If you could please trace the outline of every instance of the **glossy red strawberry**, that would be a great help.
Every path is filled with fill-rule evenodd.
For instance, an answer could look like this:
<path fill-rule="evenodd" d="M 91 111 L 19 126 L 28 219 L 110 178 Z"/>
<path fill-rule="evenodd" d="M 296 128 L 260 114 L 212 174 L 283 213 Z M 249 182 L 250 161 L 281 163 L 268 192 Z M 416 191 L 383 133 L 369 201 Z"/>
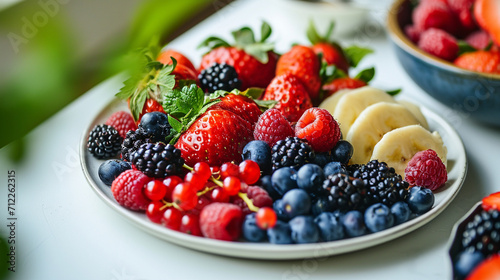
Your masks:
<path fill-rule="evenodd" d="M 307 91 L 311 100 L 314 100 L 318 98 L 321 85 L 321 79 L 319 74 L 320 66 L 320 60 L 314 51 L 309 47 L 300 45 L 296 45 L 289 50 L 289 51 L 282 55 L 278 61 L 276 69 L 276 76 L 280 76 L 284 74 L 292 74 L 303 84 Z"/>
<path fill-rule="evenodd" d="M 181 64 L 177 64 L 171 74 L 175 76 L 176 83 L 175 84 L 174 88 L 182 87 L 183 86 L 187 84 L 196 83 L 194 84 L 199 84 L 198 78 L 196 70 L 194 70 L 185 65 Z"/>
<path fill-rule="evenodd" d="M 237 114 L 239 116 L 248 121 L 254 126 L 262 112 L 257 104 L 251 98 L 241 95 L 233 94 L 229 94 L 220 98 L 221 101 L 209 108 L 212 109 L 221 109 L 230 111 Z"/>
<path fill-rule="evenodd" d="M 172 57 L 177 61 L 177 65 L 183 65 L 189 68 L 195 72 L 197 71 L 193 64 L 186 56 L 179 52 L 172 49 L 168 49 L 166 50 L 161 52 L 158 57 L 157 60 L 162 63 L 165 64 L 172 64 L 172 62 L 171 57 Z"/>
<path fill-rule="evenodd" d="M 482 205 L 483 209 L 487 210 L 494 209 L 500 210 L 500 192 L 495 192 L 497 193 L 493 193 L 487 196 L 482 199 Z"/>
<path fill-rule="evenodd" d="M 296 122 L 300 117 L 304 111 L 312 107 L 312 102 L 306 89 L 298 78 L 292 74 L 288 73 L 275 77 L 266 89 L 262 99 L 265 100 L 274 100 L 278 102 L 274 108 L 280 111 L 287 120 L 291 122 Z"/>
<path fill-rule="evenodd" d="M 367 85 L 367 83 L 359 79 L 347 77 L 341 77 L 343 78 L 339 78 L 335 79 L 328 83 L 322 86 L 323 96 L 323 98 L 325 98 L 332 95 L 338 91 L 344 89 L 353 89 L 365 86 Z"/>
<path fill-rule="evenodd" d="M 490 258 L 482 262 L 467 276 L 466 280 L 496 280 L 500 279 L 500 255 L 497 254 Z"/>
<path fill-rule="evenodd" d="M 454 64 L 462 68 L 480 72 L 496 74 L 500 74 L 500 53 L 496 52 L 488 51 L 476 51 L 463 54 L 457 58 L 454 62 Z"/>
<path fill-rule="evenodd" d="M 350 66 L 347 58 L 344 53 L 342 48 L 337 42 L 330 40 L 331 35 L 333 31 L 334 25 L 332 22 L 327 30 L 324 35 L 320 35 L 317 31 L 312 21 L 311 21 L 306 34 L 310 42 L 311 42 L 313 51 L 317 54 L 322 54 L 322 61 L 326 62 L 327 65 L 334 65 L 343 71 L 347 74 Z"/>
<path fill-rule="evenodd" d="M 242 151 L 245 145 L 253 139 L 253 133 L 251 124 L 247 121 L 236 114 L 226 110 L 217 109 L 207 111 L 196 120 L 180 137 L 175 145 L 176 148 L 180 149 L 187 165 L 192 166 L 198 162 L 204 161 L 213 166 L 219 166 L 226 162 L 240 162 Z"/>

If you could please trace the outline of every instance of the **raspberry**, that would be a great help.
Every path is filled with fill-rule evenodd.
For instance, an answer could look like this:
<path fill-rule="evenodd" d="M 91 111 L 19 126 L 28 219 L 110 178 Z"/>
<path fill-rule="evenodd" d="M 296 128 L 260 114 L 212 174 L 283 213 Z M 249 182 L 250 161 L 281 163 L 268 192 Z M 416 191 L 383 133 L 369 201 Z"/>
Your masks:
<path fill-rule="evenodd" d="M 451 34 L 455 34 L 457 30 L 457 19 L 453 13 L 448 7 L 446 3 L 435 1 L 422 1 L 414 10 L 412 16 L 413 22 L 416 27 L 420 30 L 424 31 L 428 29 L 433 28 L 441 29 Z"/>
<path fill-rule="evenodd" d="M 215 202 L 204 207 L 201 212 L 199 221 L 202 234 L 206 237 L 221 240 L 230 241 L 234 241 L 240 238 L 243 219 L 243 214 L 241 208 L 234 204 Z"/>
<path fill-rule="evenodd" d="M 137 129 L 137 125 L 134 120 L 131 114 L 125 111 L 119 111 L 114 113 L 109 117 L 105 123 L 105 124 L 113 127 L 117 130 L 121 137 L 125 139 L 126 135 L 129 130 L 135 130 Z"/>
<path fill-rule="evenodd" d="M 129 169 L 119 175 L 113 182 L 111 188 L 114 197 L 119 204 L 123 206 L 132 210 L 145 210 L 150 202 L 150 200 L 144 195 L 143 191 L 144 187 L 151 179 L 141 172 L 133 169 Z"/>
<path fill-rule="evenodd" d="M 475 0 L 446 0 L 447 4 L 449 8 L 455 15 L 461 25 L 460 32 L 463 33 L 468 33 L 478 28 L 473 17 L 472 7 Z"/>
<path fill-rule="evenodd" d="M 406 27 L 405 25 L 404 31 L 406 35 L 413 43 L 418 44 L 422 31 L 418 29 L 415 25 L 407 25 Z"/>
<path fill-rule="evenodd" d="M 256 124 L 254 131 L 254 136 L 255 140 L 260 140 L 265 142 L 271 147 L 278 141 L 284 139 L 289 136 L 294 136 L 294 132 L 290 124 L 287 119 L 283 116 L 279 110 L 275 109 L 269 109 L 262 114 L 259 118 Z"/>
<path fill-rule="evenodd" d="M 418 44 L 419 48 L 433 55 L 445 60 L 449 61 L 453 61 L 457 57 L 459 49 L 456 39 L 448 33 L 442 30 L 434 28 L 430 28 L 422 33 Z"/>
<path fill-rule="evenodd" d="M 478 50 L 483 50 L 487 48 L 490 45 L 491 41 L 491 37 L 486 31 L 482 30 L 475 31 L 477 32 L 472 33 L 465 38 L 466 42 L 473 47 Z"/>
<path fill-rule="evenodd" d="M 411 185 L 425 187 L 433 191 L 444 185 L 447 180 L 447 171 L 445 166 L 434 150 L 428 149 L 428 150 L 417 152 L 409 162 L 405 170 L 405 180 Z"/>
<path fill-rule="evenodd" d="M 272 207 L 273 203 L 273 201 L 266 190 L 258 186 L 249 186 L 247 192 L 248 197 L 252 200 L 254 206 L 259 207 L 265 207 L 267 206 Z"/>
<path fill-rule="evenodd" d="M 306 139 L 315 152 L 326 152 L 331 150 L 340 139 L 340 129 L 338 124 L 328 110 L 314 107 L 305 111 L 304 113 L 298 121 L 295 127 L 295 136 L 304 139 Z"/>

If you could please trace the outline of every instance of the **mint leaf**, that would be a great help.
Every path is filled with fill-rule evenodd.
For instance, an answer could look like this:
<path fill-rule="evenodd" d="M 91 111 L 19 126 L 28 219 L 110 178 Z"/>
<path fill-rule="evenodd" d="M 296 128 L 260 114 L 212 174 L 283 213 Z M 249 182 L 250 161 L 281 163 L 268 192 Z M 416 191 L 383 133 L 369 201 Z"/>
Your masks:
<path fill-rule="evenodd" d="M 361 71 L 355 76 L 355 79 L 359 79 L 359 80 L 363 81 L 368 84 L 373 78 L 375 74 L 375 68 L 373 67 L 369 68 L 368 68 Z"/>
<path fill-rule="evenodd" d="M 182 123 L 170 115 L 168 115 L 168 121 L 170 125 L 175 131 L 179 133 L 183 130 L 183 126 Z"/>
<path fill-rule="evenodd" d="M 369 48 L 365 48 L 356 46 L 352 46 L 344 48 L 344 52 L 349 62 L 352 67 L 356 67 L 363 58 L 367 55 L 373 53 L 373 50 Z"/>

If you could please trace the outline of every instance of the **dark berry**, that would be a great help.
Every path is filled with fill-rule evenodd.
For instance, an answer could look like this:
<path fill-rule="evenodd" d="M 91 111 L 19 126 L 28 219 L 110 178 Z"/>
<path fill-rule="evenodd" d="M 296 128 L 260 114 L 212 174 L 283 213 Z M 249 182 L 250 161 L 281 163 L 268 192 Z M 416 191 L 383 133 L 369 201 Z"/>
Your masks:
<path fill-rule="evenodd" d="M 324 195 L 318 196 L 314 199 L 311 207 L 311 211 L 314 216 L 316 216 L 322 213 L 323 212 L 331 212 L 336 210 L 334 206 L 333 199 L 334 199 L 332 195 L 328 193 Z"/>
<path fill-rule="evenodd" d="M 313 161 L 311 162 L 323 168 L 324 166 L 330 162 L 331 162 L 331 153 L 329 152 L 324 152 L 320 153 L 315 153 L 315 157 Z"/>
<path fill-rule="evenodd" d="M 177 175 L 181 173 L 184 160 L 181 156 L 181 151 L 170 144 L 163 144 L 161 141 L 156 143 L 148 143 L 141 145 L 139 149 L 133 154 L 131 160 L 133 165 L 139 170 L 149 177 L 160 178 L 164 178 L 171 175 Z"/>
<path fill-rule="evenodd" d="M 256 221 L 256 214 L 255 212 L 245 216 L 245 218 L 243 222 L 242 229 L 243 237 L 247 240 L 253 242 L 259 242 L 265 240 L 266 236 L 266 231 L 258 227 Z"/>
<path fill-rule="evenodd" d="M 271 153 L 271 149 L 267 143 L 263 141 L 259 140 L 253 140 L 246 145 L 243 150 L 242 155 L 243 161 L 248 159 L 256 162 L 259 166 L 263 174 L 270 174 L 272 170 Z"/>
<path fill-rule="evenodd" d="M 311 147 L 306 140 L 295 137 L 287 137 L 286 139 L 277 141 L 272 148 L 272 158 L 273 170 L 276 170 L 282 167 L 293 167 L 298 169 L 303 165 L 314 160 L 315 154 Z"/>
<path fill-rule="evenodd" d="M 479 251 L 487 258 L 496 253 L 500 252 L 500 211 L 495 209 L 483 210 L 474 215 L 470 222 L 467 223 L 462 234 L 462 246 L 465 251 Z"/>
<path fill-rule="evenodd" d="M 267 234 L 269 242 L 273 244 L 293 244 L 293 241 L 291 237 L 291 229 L 290 225 L 286 222 L 279 220 L 278 220 L 275 225 L 274 227 L 267 229 Z"/>
<path fill-rule="evenodd" d="M 384 204 L 380 203 L 375 204 L 368 207 L 364 214 L 364 219 L 366 227 L 372 232 L 378 232 L 389 228 L 394 225 L 394 217 L 389 207 Z"/>
<path fill-rule="evenodd" d="M 152 142 L 156 142 L 160 141 L 165 143 L 169 141 L 166 140 L 170 133 L 171 127 L 168 121 L 167 115 L 161 112 L 156 111 L 147 113 L 142 116 L 139 126 L 142 128 L 146 135 L 148 135 Z"/>
<path fill-rule="evenodd" d="M 339 140 L 332 150 L 331 151 L 331 160 L 339 162 L 343 164 L 347 164 L 351 158 L 353 154 L 353 147 L 350 142 L 349 142 L 345 140 Z"/>
<path fill-rule="evenodd" d="M 118 131 L 114 128 L 105 124 L 100 125 L 96 125 L 92 130 L 89 135 L 87 143 L 87 147 L 89 152 L 95 157 L 99 159 L 109 159 L 114 157 L 118 155 L 121 149 L 121 145 L 124 139 L 119 135 Z"/>
<path fill-rule="evenodd" d="M 127 161 L 131 161 L 131 155 L 132 155 L 138 150 L 141 145 L 147 143 L 151 143 L 152 141 L 150 137 L 144 130 L 141 126 L 138 129 L 134 131 L 132 130 L 127 132 L 126 137 L 123 142 L 122 145 L 121 149 L 122 159 Z"/>
<path fill-rule="evenodd" d="M 399 201 L 401 202 L 397 202 L 391 206 L 391 213 L 393 214 L 394 218 L 394 224 L 396 225 L 401 224 L 409 220 L 409 219 L 411 215 L 411 211 L 407 203 L 405 202 Z"/>
<path fill-rule="evenodd" d="M 289 217 L 287 214 L 285 210 L 285 205 L 282 200 L 283 199 L 278 199 L 273 202 L 273 209 L 275 212 L 279 220 L 286 221 L 290 220 L 289 219 Z"/>
<path fill-rule="evenodd" d="M 333 161 L 328 163 L 324 166 L 323 171 L 325 175 L 325 177 L 327 177 L 334 174 L 340 173 L 347 174 L 347 172 L 345 168 L 341 163 L 336 161 Z"/>
<path fill-rule="evenodd" d="M 366 226 L 364 222 L 363 214 L 359 211 L 355 210 L 354 210 L 347 212 L 342 218 L 342 223 L 346 232 L 347 236 L 352 237 L 362 236 L 362 235 L 366 234 Z"/>
<path fill-rule="evenodd" d="M 320 235 L 318 227 L 314 222 L 314 218 L 311 216 L 298 216 L 289 221 L 291 232 L 291 236 L 293 241 L 298 244 L 311 243 L 315 243 L 319 241 Z"/>
<path fill-rule="evenodd" d="M 416 186 L 411 188 L 410 189 L 409 194 L 407 200 L 408 205 L 411 211 L 416 214 L 420 215 L 425 213 L 431 209 L 433 205 L 435 200 L 434 195 L 431 190 L 420 186 Z"/>
<path fill-rule="evenodd" d="M 309 195 L 305 190 L 301 189 L 292 189 L 284 194 L 282 201 L 285 213 L 289 218 L 293 218 L 300 215 L 306 215 L 310 213 L 311 207 L 311 199 Z"/>
<path fill-rule="evenodd" d="M 343 239 L 345 236 L 345 234 L 341 219 L 341 215 L 335 214 L 331 212 L 323 212 L 317 216 L 314 220 L 318 227 L 320 232 L 320 236 L 322 240 L 326 242 Z"/>
<path fill-rule="evenodd" d="M 290 190 L 299 187 L 297 186 L 296 175 L 296 171 L 293 169 L 289 167 L 284 167 L 277 170 L 272 174 L 271 179 L 273 189 L 281 196 L 283 196 L 286 192 Z"/>
<path fill-rule="evenodd" d="M 367 191 L 364 183 L 361 179 L 353 178 L 341 173 L 329 176 L 323 183 L 323 189 L 329 192 L 333 198 L 332 203 L 333 209 L 343 211 L 356 210 L 360 210 L 364 211 L 369 205 L 366 196 Z"/>
<path fill-rule="evenodd" d="M 297 184 L 299 188 L 303 189 L 309 193 L 316 193 L 323 189 L 321 187 L 324 180 L 325 180 L 325 176 L 322 168 L 315 164 L 305 164 L 298 170 L 297 175 Z"/>
<path fill-rule="evenodd" d="M 239 89 L 242 83 L 234 67 L 225 63 L 214 63 L 213 65 L 201 71 L 198 78 L 202 87 L 204 91 L 209 92 L 214 92 L 218 90 L 230 91 L 234 89 Z"/>
<path fill-rule="evenodd" d="M 454 262 L 454 273 L 455 279 L 464 279 L 471 273 L 473 269 L 481 263 L 485 258 L 481 252 L 475 251 L 462 251 L 458 256 Z"/>
<path fill-rule="evenodd" d="M 264 175 L 263 177 L 262 175 L 257 183 L 257 185 L 262 187 L 262 188 L 266 190 L 273 200 L 275 200 L 281 197 L 283 195 L 281 195 L 273 188 L 272 181 L 272 176 L 270 175 Z"/>
<path fill-rule="evenodd" d="M 107 185 L 110 186 L 116 177 L 117 177 L 123 172 L 126 170 L 131 169 L 131 166 L 129 162 L 127 162 L 120 160 L 115 159 L 111 159 L 102 163 L 99 167 L 98 171 L 98 175 L 102 182 Z"/>

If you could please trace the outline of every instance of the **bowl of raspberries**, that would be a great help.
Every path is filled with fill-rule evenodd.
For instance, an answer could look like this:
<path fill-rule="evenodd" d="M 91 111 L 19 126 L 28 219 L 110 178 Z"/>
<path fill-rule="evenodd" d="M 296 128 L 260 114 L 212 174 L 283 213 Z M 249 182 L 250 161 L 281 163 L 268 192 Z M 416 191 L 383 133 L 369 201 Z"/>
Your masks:
<path fill-rule="evenodd" d="M 498 12 L 500 8 L 500 2 L 493 0 L 448 0 L 436 1 L 424 0 L 420 1 L 398 0 L 393 5 L 388 15 L 387 23 L 388 31 L 398 59 L 405 70 L 418 86 L 434 98 L 456 111 L 462 117 L 471 117 L 482 122 L 496 126 L 500 126 L 500 66 L 500 21 L 498 21 Z"/>

